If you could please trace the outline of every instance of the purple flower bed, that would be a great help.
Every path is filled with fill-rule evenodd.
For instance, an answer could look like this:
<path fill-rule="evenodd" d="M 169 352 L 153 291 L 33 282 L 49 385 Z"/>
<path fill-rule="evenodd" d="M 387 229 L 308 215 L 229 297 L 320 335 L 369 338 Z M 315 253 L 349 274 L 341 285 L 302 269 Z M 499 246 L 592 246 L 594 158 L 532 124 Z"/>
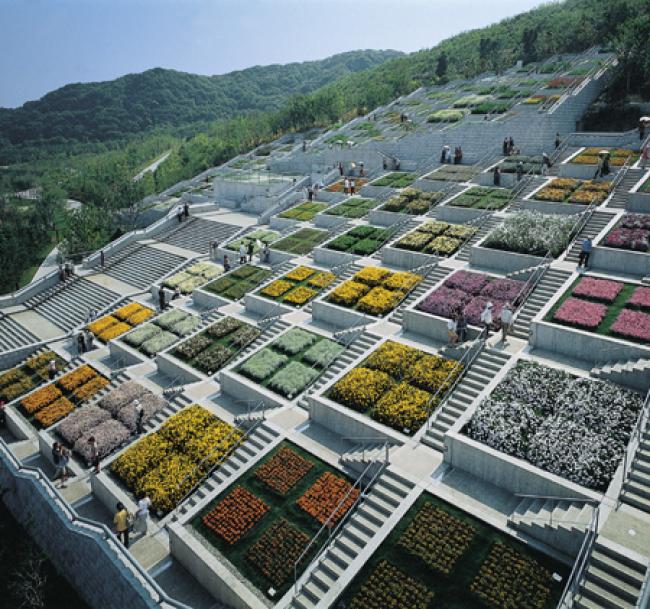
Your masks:
<path fill-rule="evenodd" d="M 599 326 L 606 313 L 607 308 L 604 304 L 592 303 L 587 301 L 574 298 L 568 298 L 557 310 L 552 318 L 557 321 L 582 328 L 595 329 Z"/>
<path fill-rule="evenodd" d="M 443 285 L 448 288 L 460 290 L 468 294 L 477 295 L 485 288 L 488 283 L 489 279 L 485 274 L 459 270 L 444 281 Z"/>
<path fill-rule="evenodd" d="M 650 230 L 639 228 L 630 228 L 620 227 L 613 230 L 606 236 L 604 244 L 609 247 L 636 251 L 647 252 L 650 247 Z"/>
<path fill-rule="evenodd" d="M 444 286 L 435 290 L 420 303 L 416 308 L 427 313 L 449 318 L 458 307 L 462 307 L 469 301 L 471 297 L 463 291 L 455 289 L 450 289 Z"/>
<path fill-rule="evenodd" d="M 467 320 L 468 324 L 478 326 L 482 325 L 480 319 L 481 314 L 484 309 L 487 302 L 492 302 L 493 306 L 492 310 L 493 322 L 490 327 L 495 330 L 500 330 L 500 318 L 501 310 L 505 301 L 499 301 L 492 298 L 487 298 L 483 296 L 477 296 L 465 305 L 463 312 Z"/>
<path fill-rule="evenodd" d="M 505 278 L 499 278 L 488 283 L 481 292 L 481 296 L 491 299 L 506 302 L 512 302 L 519 294 L 526 282 Z"/>
<path fill-rule="evenodd" d="M 630 299 L 627 301 L 626 306 L 642 308 L 643 309 L 650 309 L 650 288 L 646 287 L 639 287 L 635 289 L 635 290 Z"/>
<path fill-rule="evenodd" d="M 650 214 L 625 214 L 622 219 L 620 226 L 624 228 L 637 229 L 643 229 L 650 230 Z"/>
<path fill-rule="evenodd" d="M 576 296 L 589 298 L 610 303 L 614 301 L 624 286 L 624 284 L 615 281 L 598 279 L 587 277 L 582 279 L 572 292 L 572 296 Z"/>
<path fill-rule="evenodd" d="M 623 309 L 618 316 L 611 328 L 612 332 L 621 336 L 643 341 L 647 342 L 650 341 L 650 315 L 639 311 L 635 311 L 627 309 Z"/>

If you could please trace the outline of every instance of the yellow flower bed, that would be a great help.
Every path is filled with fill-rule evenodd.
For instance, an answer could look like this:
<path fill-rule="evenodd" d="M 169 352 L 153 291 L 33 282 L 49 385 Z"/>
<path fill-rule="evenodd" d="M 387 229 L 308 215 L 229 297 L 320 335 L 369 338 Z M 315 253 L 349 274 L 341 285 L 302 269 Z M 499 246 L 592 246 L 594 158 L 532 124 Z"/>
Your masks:
<path fill-rule="evenodd" d="M 359 271 L 353 276 L 353 280 L 360 282 L 372 287 L 379 285 L 392 274 L 390 270 L 380 267 L 366 267 Z"/>
<path fill-rule="evenodd" d="M 129 317 L 126 321 L 132 326 L 136 326 L 142 323 L 150 318 L 154 315 L 154 310 L 144 307 Z"/>
<path fill-rule="evenodd" d="M 148 470 L 157 465 L 171 453 L 173 449 L 172 444 L 158 433 L 154 433 L 143 438 L 125 452 L 112 463 L 111 469 L 128 487 L 133 488 L 137 482 Z"/>
<path fill-rule="evenodd" d="M 333 273 L 327 272 L 319 272 L 318 274 L 311 277 L 308 282 L 308 285 L 319 289 L 323 289 L 329 285 L 334 281 L 336 277 Z"/>
<path fill-rule="evenodd" d="M 209 468 L 215 465 L 228 453 L 232 446 L 241 436 L 240 432 L 233 432 L 233 427 L 223 421 L 216 419 L 212 425 L 203 431 L 203 433 L 190 439 L 184 446 L 184 451 L 194 462 L 198 463 L 204 460 L 204 466 Z"/>
<path fill-rule="evenodd" d="M 96 320 L 88 325 L 88 329 L 96 336 L 97 336 L 111 326 L 117 324 L 119 320 L 111 315 L 107 315 Z"/>
<path fill-rule="evenodd" d="M 272 298 L 276 298 L 282 295 L 292 288 L 293 284 L 290 282 L 282 280 L 276 280 L 261 290 L 261 293 Z"/>
<path fill-rule="evenodd" d="M 315 269 L 305 266 L 300 266 L 285 275 L 285 278 L 294 281 L 301 282 L 307 279 L 316 273 Z"/>
<path fill-rule="evenodd" d="M 20 402 L 23 409 L 26 413 L 30 415 L 35 413 L 44 407 L 50 404 L 61 397 L 63 396 L 61 392 L 55 385 L 48 385 L 24 398 Z"/>
<path fill-rule="evenodd" d="M 434 393 L 442 388 L 447 389 L 462 372 L 463 366 L 454 360 L 449 360 L 439 356 L 426 354 L 421 357 L 416 363 L 408 368 L 404 378 L 414 385 L 424 390 Z"/>
<path fill-rule="evenodd" d="M 428 413 L 428 402 L 431 397 L 429 393 L 420 389 L 413 387 L 407 383 L 401 383 L 385 393 L 373 408 L 372 417 L 378 421 L 397 429 L 412 431 L 416 430 L 426 421 Z"/>
<path fill-rule="evenodd" d="M 594 190 L 580 190 L 573 193 L 569 200 L 572 203 L 583 204 L 602 203 L 608 196 L 607 192 L 600 191 Z"/>
<path fill-rule="evenodd" d="M 371 408 L 394 383 L 393 379 L 387 374 L 383 372 L 362 367 L 358 367 L 349 372 L 332 387 L 331 398 L 356 410 L 364 412 Z"/>
<path fill-rule="evenodd" d="M 558 189 L 567 190 L 573 190 L 580 185 L 580 180 L 575 179 L 571 178 L 556 178 L 549 183 L 546 188 Z"/>
<path fill-rule="evenodd" d="M 64 390 L 70 392 L 95 377 L 97 373 L 93 368 L 86 364 L 84 364 L 71 372 L 58 379 L 57 384 Z"/>
<path fill-rule="evenodd" d="M 422 276 L 407 272 L 395 272 L 387 279 L 383 283 L 384 287 L 390 290 L 398 290 L 404 292 L 408 292 L 412 289 L 422 280 Z"/>
<path fill-rule="evenodd" d="M 96 376 L 96 377 L 73 391 L 73 395 L 76 400 L 80 402 L 86 401 L 92 398 L 98 392 L 109 384 L 109 380 L 102 376 Z"/>
<path fill-rule="evenodd" d="M 374 287 L 369 293 L 358 301 L 357 306 L 358 310 L 371 315 L 382 316 L 391 311 L 399 304 L 404 297 L 404 293 L 400 291 L 396 291 L 388 290 L 382 287 Z"/>
<path fill-rule="evenodd" d="M 106 329 L 98 335 L 98 338 L 104 342 L 107 342 L 131 330 L 131 326 L 124 322 L 119 322 Z"/>
<path fill-rule="evenodd" d="M 370 289 L 368 285 L 351 280 L 348 280 L 334 289 L 330 294 L 328 298 L 333 303 L 348 307 L 355 305 L 359 299 L 369 292 Z"/>
<path fill-rule="evenodd" d="M 197 464 L 185 455 L 181 454 L 172 454 L 156 467 L 149 471 L 135 485 L 135 494 L 144 493 L 148 495 L 152 502 L 154 509 L 164 512 L 170 512 L 176 505 L 201 479 L 202 472 L 197 469 Z"/>
<path fill-rule="evenodd" d="M 284 296 L 283 301 L 291 304 L 298 305 L 303 305 L 318 294 L 318 292 L 309 288 L 304 286 L 300 286 L 290 292 Z"/>
<path fill-rule="evenodd" d="M 66 416 L 74 410 L 74 405 L 69 400 L 64 397 L 61 397 L 54 402 L 43 408 L 36 413 L 34 418 L 41 426 L 45 428 L 49 427 Z"/>
<path fill-rule="evenodd" d="M 535 194 L 535 198 L 539 200 L 545 201 L 556 202 L 563 202 L 567 195 L 567 190 L 554 188 L 548 186 L 543 188 Z"/>
<path fill-rule="evenodd" d="M 142 305 L 136 302 L 132 302 L 126 305 L 125 305 L 114 311 L 112 315 L 118 319 L 122 321 L 126 321 L 133 315 L 137 313 L 144 308 Z"/>
<path fill-rule="evenodd" d="M 364 363 L 366 367 L 384 372 L 398 379 L 403 377 L 411 367 L 413 367 L 422 355 L 421 351 L 413 347 L 411 347 L 399 342 L 389 340 L 385 342 L 379 347 L 368 357 Z"/>
<path fill-rule="evenodd" d="M 612 185 L 611 182 L 598 182 L 591 180 L 583 182 L 580 188 L 582 190 L 597 191 L 601 191 L 609 193 Z"/>

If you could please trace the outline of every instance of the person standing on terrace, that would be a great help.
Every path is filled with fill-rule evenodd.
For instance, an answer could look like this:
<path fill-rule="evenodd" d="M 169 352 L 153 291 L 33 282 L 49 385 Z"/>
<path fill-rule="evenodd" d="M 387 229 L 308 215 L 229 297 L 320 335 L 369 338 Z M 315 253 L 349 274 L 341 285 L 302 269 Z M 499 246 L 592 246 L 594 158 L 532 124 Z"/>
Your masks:
<path fill-rule="evenodd" d="M 507 336 L 512 326 L 513 320 L 513 312 L 509 303 L 507 301 L 503 306 L 500 315 L 501 326 L 502 332 L 502 342 L 505 343 L 507 342 Z"/>
<path fill-rule="evenodd" d="M 458 339 L 458 342 L 462 343 L 466 341 L 467 325 L 467 321 L 464 315 L 462 308 L 460 308 L 456 314 L 456 331 Z"/>
<path fill-rule="evenodd" d="M 508 156 L 509 146 L 508 142 L 508 138 L 506 137 L 503 142 L 502 149 L 503 154 L 504 156 Z"/>
<path fill-rule="evenodd" d="M 487 302 L 484 309 L 481 314 L 480 320 L 488 333 L 493 321 L 493 316 L 492 312 L 493 304 L 492 302 Z"/>
<path fill-rule="evenodd" d="M 97 441 L 93 435 L 88 440 L 89 449 L 90 453 L 90 464 L 95 474 L 100 474 L 100 464 L 99 449 Z"/>
<path fill-rule="evenodd" d="M 593 245 L 590 236 L 587 235 L 584 239 L 581 245 L 581 250 L 579 255 L 578 270 L 582 268 L 586 270 L 592 250 Z"/>
<path fill-rule="evenodd" d="M 639 133 L 639 139 L 642 140 L 645 138 L 646 123 L 644 120 L 640 120 L 639 123 L 638 129 Z"/>
<path fill-rule="evenodd" d="M 496 166 L 493 171 L 493 182 L 494 186 L 500 186 L 501 175 L 500 170 L 498 166 Z"/>
<path fill-rule="evenodd" d="M 53 380 L 56 376 L 57 372 L 56 362 L 55 359 L 51 359 L 48 364 L 48 376 L 49 380 Z"/>
<path fill-rule="evenodd" d="M 225 273 L 229 272 L 230 268 L 230 264 L 229 257 L 226 255 L 224 255 L 223 261 L 224 273 Z"/>
<path fill-rule="evenodd" d="M 344 192 L 345 194 L 349 194 L 350 184 L 350 182 L 347 177 L 346 177 L 344 181 Z"/>
<path fill-rule="evenodd" d="M 125 547 L 129 548 L 129 514 L 123 503 L 118 502 L 116 506 L 116 512 L 113 520 L 115 527 L 116 534 L 119 540 L 121 540 Z"/>
<path fill-rule="evenodd" d="M 555 149 L 557 149 L 559 148 L 561 144 L 561 140 L 559 132 L 557 134 L 556 132 L 555 143 Z"/>
<path fill-rule="evenodd" d="M 6 426 L 6 416 L 5 407 L 6 403 L 4 398 L 0 398 L 0 426 L 2 427 Z"/>

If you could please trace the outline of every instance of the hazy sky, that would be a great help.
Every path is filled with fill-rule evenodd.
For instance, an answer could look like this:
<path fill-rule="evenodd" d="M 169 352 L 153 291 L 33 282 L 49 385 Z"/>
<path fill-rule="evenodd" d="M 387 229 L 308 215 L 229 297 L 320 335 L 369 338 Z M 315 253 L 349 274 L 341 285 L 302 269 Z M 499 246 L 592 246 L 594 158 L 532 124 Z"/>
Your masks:
<path fill-rule="evenodd" d="M 367 48 L 390 48 L 407 51 L 430 47 L 450 35 L 494 22 L 537 6 L 541 0 L 43 0 L 0 0 L 0 106 L 14 107 L 67 83 L 105 80 L 155 67 L 163 67 L 204 74 L 218 74 L 259 64 L 282 63 L 322 58 L 343 51 Z"/>

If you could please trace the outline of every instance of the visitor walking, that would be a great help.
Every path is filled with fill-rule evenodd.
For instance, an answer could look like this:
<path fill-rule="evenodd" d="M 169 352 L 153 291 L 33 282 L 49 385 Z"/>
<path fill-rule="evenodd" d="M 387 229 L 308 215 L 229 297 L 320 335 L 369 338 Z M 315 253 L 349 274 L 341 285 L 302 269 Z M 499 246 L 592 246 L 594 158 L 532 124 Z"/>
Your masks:
<path fill-rule="evenodd" d="M 61 445 L 57 442 L 53 442 L 51 449 L 51 454 L 52 462 L 55 468 L 54 480 L 59 479 L 57 478 L 62 477 L 63 473 L 61 469 Z"/>
<path fill-rule="evenodd" d="M 503 154 L 504 156 L 508 156 L 509 145 L 508 142 L 508 138 L 506 137 L 503 142 L 502 149 Z"/>
<path fill-rule="evenodd" d="M 102 268 L 103 269 L 105 265 L 105 255 L 103 250 L 101 250 L 100 253 L 100 264 Z"/>
<path fill-rule="evenodd" d="M 561 142 L 559 131 L 557 134 L 556 132 L 555 143 L 555 147 L 556 151 L 560 146 Z"/>
<path fill-rule="evenodd" d="M 223 261 L 224 273 L 229 272 L 230 270 L 230 263 L 228 255 L 224 255 Z"/>
<path fill-rule="evenodd" d="M 211 260 L 216 260 L 217 253 L 219 244 L 217 239 L 216 241 L 216 239 L 211 242 L 210 247 L 210 256 Z"/>
<path fill-rule="evenodd" d="M 447 321 L 448 341 L 449 344 L 453 344 L 457 343 L 458 339 L 457 328 L 457 313 L 454 313 L 451 318 Z"/>
<path fill-rule="evenodd" d="M 77 336 L 77 342 L 78 354 L 82 354 L 85 353 L 85 341 L 84 332 L 80 331 Z"/>
<path fill-rule="evenodd" d="M 187 202 L 185 202 L 183 208 L 183 214 L 185 219 L 188 219 L 190 214 L 189 213 L 189 203 Z"/>
<path fill-rule="evenodd" d="M 456 330 L 459 342 L 461 343 L 465 342 L 466 338 L 467 330 L 467 321 L 464 314 L 462 308 L 457 311 L 456 326 Z"/>
<path fill-rule="evenodd" d="M 99 449 L 98 444 L 95 437 L 91 436 L 88 440 L 90 459 L 90 464 L 96 474 L 100 474 L 100 462 Z"/>
<path fill-rule="evenodd" d="M 139 400 L 135 399 L 133 403 L 135 407 L 136 421 L 136 433 L 139 437 L 144 431 L 144 409 Z"/>
<path fill-rule="evenodd" d="M 246 255 L 247 251 L 246 246 L 243 240 L 242 241 L 239 248 L 239 255 L 240 261 L 239 259 L 240 264 L 245 264 L 246 262 Z"/>
<path fill-rule="evenodd" d="M 55 378 L 57 374 L 57 370 L 56 363 L 55 359 L 51 359 L 48 364 L 48 376 L 49 380 L 53 380 Z"/>
<path fill-rule="evenodd" d="M 365 175 L 365 169 L 364 162 L 361 162 L 360 165 L 359 169 L 359 173 L 360 177 L 364 177 Z"/>
<path fill-rule="evenodd" d="M 490 328 L 493 322 L 493 315 L 492 311 L 493 307 L 493 302 L 487 302 L 481 314 L 480 320 L 487 332 Z"/>
<path fill-rule="evenodd" d="M 349 194 L 350 184 L 350 182 L 348 178 L 346 177 L 344 181 L 344 192 L 345 194 Z"/>
<path fill-rule="evenodd" d="M 355 192 L 356 184 L 354 179 L 350 180 L 350 194 L 351 196 L 355 194 Z"/>
<path fill-rule="evenodd" d="M 175 300 L 181 297 L 181 293 L 179 288 L 177 286 L 174 290 L 171 300 Z"/>
<path fill-rule="evenodd" d="M 89 351 L 93 350 L 94 346 L 94 335 L 90 330 L 86 329 L 84 333 L 84 337 L 85 347 L 87 351 Z"/>
<path fill-rule="evenodd" d="M 514 151 L 514 140 L 512 136 L 509 137 L 508 145 L 509 155 L 512 155 Z"/>
<path fill-rule="evenodd" d="M 509 303 L 507 301 L 503 306 L 501 311 L 500 316 L 502 335 L 502 342 L 505 343 L 507 342 L 507 336 L 512 326 L 513 320 L 513 312 Z"/>
<path fill-rule="evenodd" d="M 119 540 L 121 540 L 125 547 L 129 548 L 129 530 L 130 522 L 129 524 L 130 517 L 129 513 L 123 503 L 119 502 L 116 505 L 116 512 L 113 520 L 115 527 L 116 534 Z"/>
<path fill-rule="evenodd" d="M 63 446 L 59 445 L 60 453 L 59 461 L 59 465 L 61 469 L 61 475 L 62 479 L 61 483 L 60 488 L 66 488 L 66 483 L 69 475 L 69 471 L 68 467 L 70 456 L 69 451 Z"/>
<path fill-rule="evenodd" d="M 552 163 L 549 155 L 545 152 L 543 152 L 542 155 L 542 160 L 543 164 L 546 168 L 550 170 Z"/>
<path fill-rule="evenodd" d="M 578 269 L 586 269 L 588 265 L 589 260 L 593 245 L 590 236 L 586 236 L 582 242 L 580 254 L 579 253 Z"/>
<path fill-rule="evenodd" d="M 447 153 L 446 148 L 448 147 L 444 146 L 443 146 L 441 151 L 440 160 L 440 164 L 444 164 L 446 160 Z"/>
<path fill-rule="evenodd" d="M 501 173 L 499 168 L 500 167 L 496 166 L 493 171 L 493 182 L 494 186 L 500 186 L 501 177 Z"/>
<path fill-rule="evenodd" d="M 516 166 L 516 173 L 517 181 L 521 180 L 523 176 L 524 170 L 523 162 L 519 161 Z"/>
<path fill-rule="evenodd" d="M 248 260 L 250 262 L 252 262 L 255 246 L 253 242 L 254 241 L 249 241 L 248 244 L 247 248 Z M 246 261 L 245 259 L 244 262 Z"/>
<path fill-rule="evenodd" d="M 342 177 L 344 173 L 343 165 L 340 161 L 338 164 L 338 168 L 340 176 Z"/>
<path fill-rule="evenodd" d="M 166 303 L 165 293 L 164 288 L 160 287 L 158 295 L 159 299 L 159 307 L 161 312 L 165 309 Z"/>
<path fill-rule="evenodd" d="M 307 188 L 307 193 L 308 201 L 311 202 L 313 201 L 314 193 L 313 189 L 310 187 Z"/>
<path fill-rule="evenodd" d="M 179 224 L 182 223 L 183 217 L 183 210 L 182 206 L 179 205 L 176 210 L 176 214 Z"/>
<path fill-rule="evenodd" d="M 270 249 L 267 243 L 264 243 L 261 253 L 261 262 L 264 263 L 268 263 L 270 256 Z"/>
<path fill-rule="evenodd" d="M 638 129 L 639 133 L 639 139 L 642 140 L 645 138 L 646 123 L 644 120 L 640 120 L 639 123 Z"/>
<path fill-rule="evenodd" d="M 149 513 L 151 505 L 151 501 L 146 493 L 141 493 L 139 497 L 133 528 L 134 532 L 142 534 L 143 536 L 147 534 Z"/>

